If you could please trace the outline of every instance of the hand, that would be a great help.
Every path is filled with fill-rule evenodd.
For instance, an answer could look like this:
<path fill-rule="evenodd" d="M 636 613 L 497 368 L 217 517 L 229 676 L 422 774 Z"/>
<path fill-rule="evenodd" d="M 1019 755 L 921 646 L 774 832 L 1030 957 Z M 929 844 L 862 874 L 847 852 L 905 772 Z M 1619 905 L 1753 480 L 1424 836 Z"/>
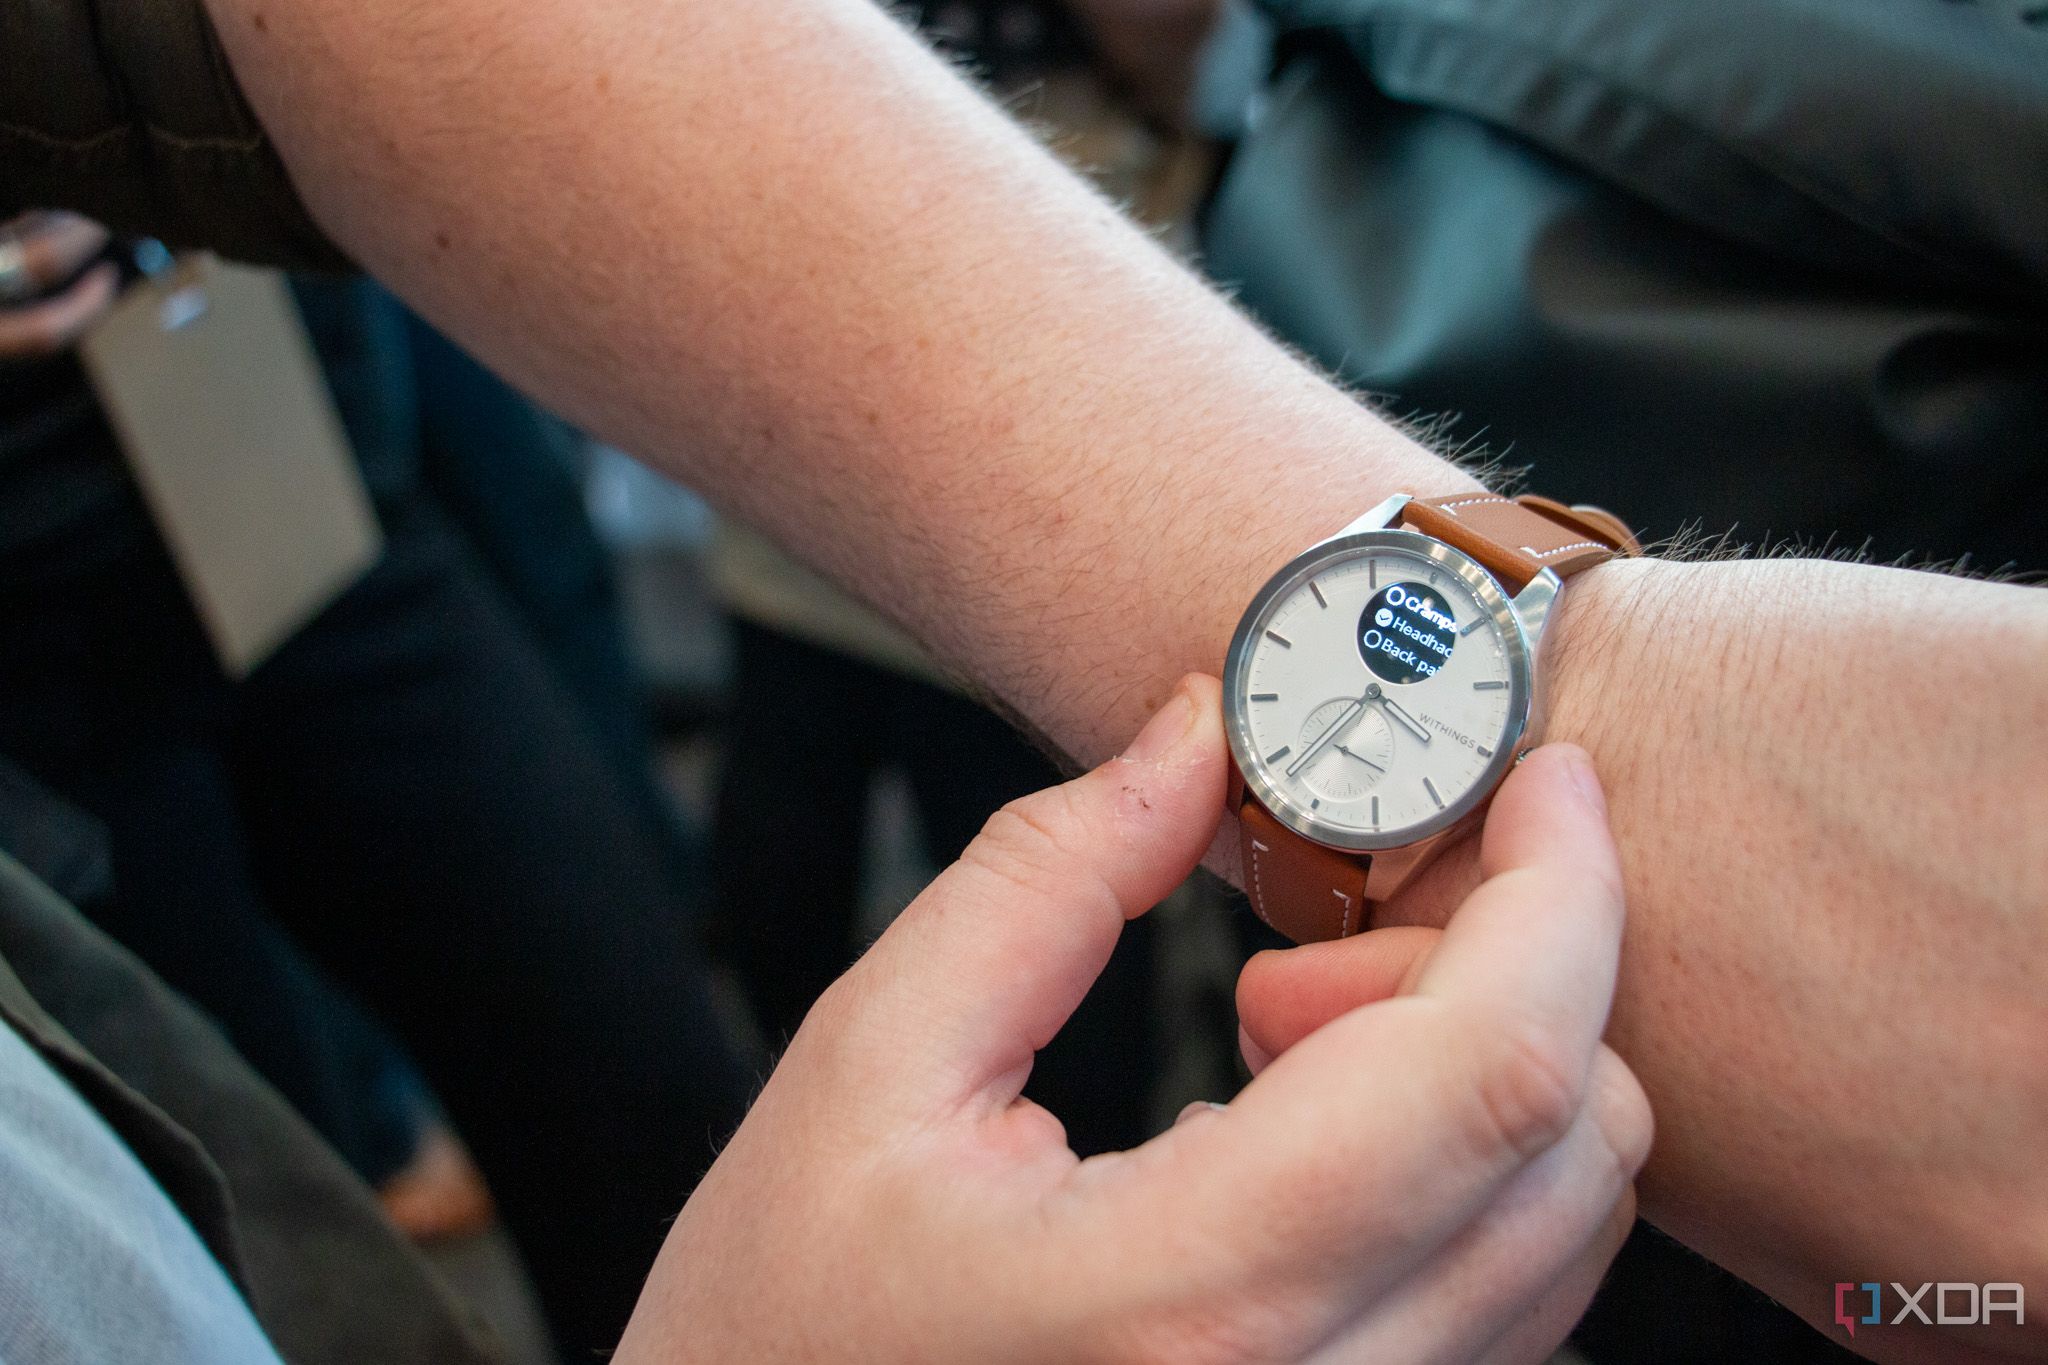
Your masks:
<path fill-rule="evenodd" d="M 108 233 L 96 224 L 69 213 L 37 211 L 0 226 L 0 254 L 12 259 L 6 277 L 13 285 L 0 293 L 6 299 L 25 292 L 33 302 L 0 304 L 0 361 L 30 359 L 68 350 L 113 304 L 119 276 L 112 264 L 98 264 L 54 297 L 34 297 L 68 278 L 107 245 Z"/>
<path fill-rule="evenodd" d="M 1367 696 L 1370 700 L 1378 702 L 1386 712 L 1413 734 L 1420 742 L 1426 745 L 1431 741 L 1431 734 L 1409 712 L 1390 697 L 1386 696 L 1381 688 L 1376 683 L 1368 691 Z"/>
<path fill-rule="evenodd" d="M 1244 997 L 1261 1073 L 1229 1107 L 1196 1106 L 1169 1132 L 1130 1152 L 1077 1161 L 1055 1117 L 1018 1096 L 1034 1054 L 1059 1028 L 1107 959 L 1123 922 L 1165 895 L 1194 865 L 1218 820 L 1226 762 L 1214 680 L 1186 679 L 1121 759 L 1007 808 L 813 1009 L 755 1107 L 672 1229 L 617 1360 L 1232 1360 L 1539 1360 L 1568 1330 L 1629 1224 L 1632 1179 L 1649 1143 L 1648 1109 L 1630 1075 L 1600 1043 L 1622 924 L 1614 857 L 1584 760 L 1552 749 L 1532 758 L 1501 791 L 1487 838 L 1491 876 L 1444 931 L 1410 930 L 1259 959 L 1247 972 Z"/>
<path fill-rule="evenodd" d="M 1323 750 L 1347 730 L 1350 725 L 1363 713 L 1366 697 L 1362 697 L 1348 705 L 1303 752 L 1285 770 L 1286 776 L 1292 777 L 1321 754 Z"/>

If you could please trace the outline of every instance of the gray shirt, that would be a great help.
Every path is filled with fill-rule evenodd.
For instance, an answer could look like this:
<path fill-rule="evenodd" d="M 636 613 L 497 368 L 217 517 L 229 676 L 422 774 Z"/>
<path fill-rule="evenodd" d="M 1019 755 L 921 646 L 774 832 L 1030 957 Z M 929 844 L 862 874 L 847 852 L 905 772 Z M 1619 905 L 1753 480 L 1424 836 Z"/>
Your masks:
<path fill-rule="evenodd" d="M 374 1196 L 281 1098 L 250 1071 L 213 1026 L 5 852 L 0 850 L 0 1086 L 0 1365 L 79 1361 L 266 1362 L 280 1357 L 294 1365 L 489 1365 L 504 1354 L 384 1217 Z M 52 880 L 90 884 L 96 861 L 62 806 L 19 783 L 0 792 L 0 846 L 21 849 Z M 19 1063 L 24 1046 L 40 1067 Z"/>
<path fill-rule="evenodd" d="M 219 1264 L 148 1172 L 91 1107 L 9 1026 L 0 1022 L 0 1365 L 278 1365 L 278 1357 Z"/>

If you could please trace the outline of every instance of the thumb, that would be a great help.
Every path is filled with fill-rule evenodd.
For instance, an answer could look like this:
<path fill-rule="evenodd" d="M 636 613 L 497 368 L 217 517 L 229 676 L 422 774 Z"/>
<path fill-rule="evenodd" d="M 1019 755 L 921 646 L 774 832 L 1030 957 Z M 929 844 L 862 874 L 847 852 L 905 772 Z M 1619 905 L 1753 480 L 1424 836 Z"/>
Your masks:
<path fill-rule="evenodd" d="M 843 982 L 859 1014 L 839 1022 L 890 1061 L 891 1084 L 909 1087 L 914 1105 L 954 1103 L 989 1091 L 998 1106 L 1016 1097 L 1036 1051 L 1054 1037 L 1101 971 L 1126 920 L 1148 910 L 1183 880 L 1206 849 L 1222 811 L 1225 755 L 1218 682 L 1192 674 L 1181 682 L 1124 753 L 1074 781 L 1026 796 L 996 813 L 958 861 L 931 884 L 880 938 Z"/>

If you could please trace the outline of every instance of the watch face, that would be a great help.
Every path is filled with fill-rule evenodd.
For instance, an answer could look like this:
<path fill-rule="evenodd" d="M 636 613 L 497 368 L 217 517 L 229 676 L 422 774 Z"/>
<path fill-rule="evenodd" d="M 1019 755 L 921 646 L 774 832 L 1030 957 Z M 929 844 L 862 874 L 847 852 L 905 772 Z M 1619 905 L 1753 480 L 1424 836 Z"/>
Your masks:
<path fill-rule="evenodd" d="M 1283 823 L 1309 838 L 1348 849 L 1383 849 L 1414 842 L 1449 826 L 1482 802 L 1511 762 L 1529 714 L 1530 675 L 1523 632 L 1497 582 L 1461 551 L 1410 531 L 1381 531 L 1348 536 L 1314 548 L 1289 565 L 1262 591 L 1239 626 L 1226 666 L 1225 701 L 1231 746 L 1249 787 Z"/>

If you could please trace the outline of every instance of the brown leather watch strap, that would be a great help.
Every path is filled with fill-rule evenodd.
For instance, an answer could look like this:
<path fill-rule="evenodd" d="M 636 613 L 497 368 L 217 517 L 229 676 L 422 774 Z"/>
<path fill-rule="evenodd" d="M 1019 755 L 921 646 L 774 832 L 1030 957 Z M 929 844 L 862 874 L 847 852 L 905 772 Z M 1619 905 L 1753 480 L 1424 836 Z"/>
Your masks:
<path fill-rule="evenodd" d="M 1255 911 L 1268 925 L 1298 943 L 1349 936 L 1365 926 L 1365 884 L 1370 859 L 1310 842 L 1284 827 L 1256 798 L 1246 794 L 1238 808 L 1246 895 Z"/>
<path fill-rule="evenodd" d="M 1512 499 L 1493 494 L 1464 494 L 1407 503 L 1400 524 L 1463 550 L 1496 577 L 1511 596 L 1547 567 L 1563 578 L 1615 556 L 1640 554 L 1640 546 L 1621 520 L 1594 506 L 1569 506 L 1531 494 Z M 1367 928 L 1366 884 L 1371 855 L 1349 853 L 1312 842 L 1284 826 L 1252 795 L 1233 784 L 1233 797 L 1240 822 L 1245 890 L 1255 912 L 1269 925 L 1298 943 L 1346 937 Z"/>
<path fill-rule="evenodd" d="M 1565 577 L 1619 555 L 1638 555 L 1641 548 L 1622 521 L 1597 506 L 1571 507 L 1533 494 L 1511 499 L 1495 494 L 1465 494 L 1410 502 L 1403 510 L 1401 524 L 1464 550 L 1495 576 L 1512 596 L 1546 567 Z"/>

